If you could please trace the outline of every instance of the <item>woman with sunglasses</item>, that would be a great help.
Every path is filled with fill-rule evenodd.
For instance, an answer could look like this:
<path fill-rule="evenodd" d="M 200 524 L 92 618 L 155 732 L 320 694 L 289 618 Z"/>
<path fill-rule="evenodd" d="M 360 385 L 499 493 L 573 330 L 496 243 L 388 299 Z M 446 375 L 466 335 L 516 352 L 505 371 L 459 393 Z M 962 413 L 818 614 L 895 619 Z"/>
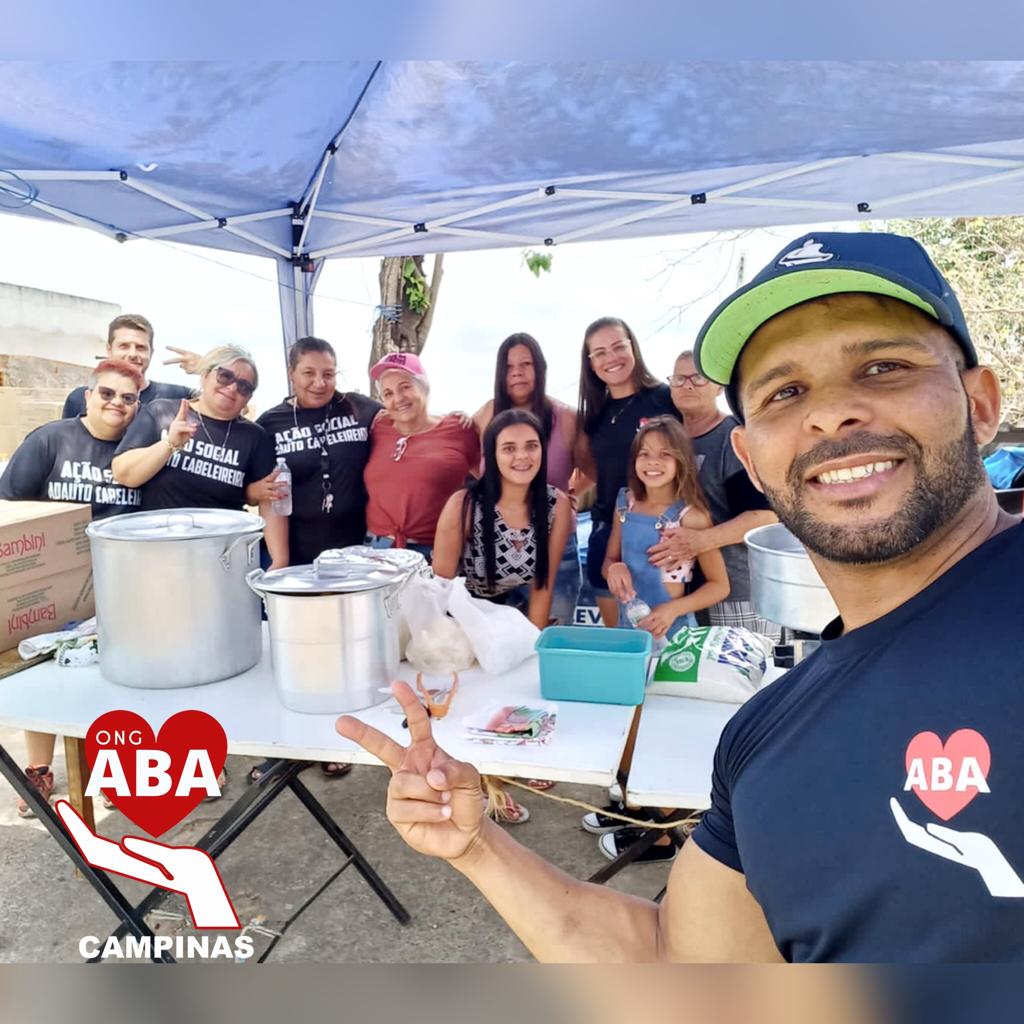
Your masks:
<path fill-rule="evenodd" d="M 242 509 L 246 502 L 246 487 L 270 475 L 275 465 L 274 442 L 263 428 L 240 416 L 257 387 L 258 373 L 251 354 L 239 347 L 225 344 L 206 353 L 199 362 L 200 386 L 193 400 L 157 399 L 142 410 L 122 439 L 112 465 L 115 478 L 124 485 L 142 488 L 142 510 L 188 507 Z M 260 512 L 266 523 L 265 539 L 274 568 L 288 565 L 288 519 L 273 513 L 269 497 L 259 502 Z"/>
<path fill-rule="evenodd" d="M 589 478 L 596 480 L 596 501 L 591 510 L 592 528 L 588 544 L 587 576 L 594 589 L 603 624 L 614 627 L 618 620 L 618 605 L 608 588 L 602 572 L 617 495 L 626 484 L 633 440 L 644 421 L 659 415 L 681 417 L 673 404 L 668 384 L 659 383 L 645 365 L 634 334 L 622 319 L 604 316 L 586 328 L 582 349 L 578 417 L 578 462 Z"/>
<path fill-rule="evenodd" d="M 125 361 L 105 360 L 97 365 L 84 392 L 85 416 L 48 422 L 29 433 L 14 453 L 0 480 L 0 498 L 10 500 L 56 501 L 90 503 L 94 519 L 137 510 L 141 497 L 138 490 L 115 483 L 110 466 L 119 442 L 138 407 L 138 398 L 143 382 L 142 373 Z M 50 734 L 25 732 L 27 756 L 26 780 L 49 802 L 55 785 L 51 767 L 56 737 Z M 33 817 L 35 812 L 20 798 L 17 805 L 19 817 Z"/>
<path fill-rule="evenodd" d="M 139 395 L 143 380 L 141 373 L 128 362 L 116 360 L 104 360 L 96 366 L 84 393 L 85 416 L 58 420 L 40 426 L 27 435 L 14 453 L 0 481 L 0 498 L 16 500 L 44 500 L 91 503 L 93 519 L 138 510 L 141 500 L 140 492 L 135 488 L 119 485 L 112 475 L 111 464 L 120 441 L 139 407 Z"/>
<path fill-rule="evenodd" d="M 336 357 L 333 347 L 323 339 L 305 336 L 294 343 L 288 352 L 288 372 L 293 395 L 261 415 L 256 422 L 273 437 L 277 456 L 285 459 L 292 475 L 292 513 L 288 520 L 289 560 L 294 565 L 311 563 L 323 550 L 362 544 L 366 533 L 366 492 L 362 476 L 370 453 L 370 427 L 381 406 L 379 402 L 354 392 L 338 392 Z M 249 491 L 250 500 L 276 496 L 272 475 L 266 483 L 256 483 Z"/>
<path fill-rule="evenodd" d="M 411 548 L 431 559 L 438 518 L 448 498 L 479 471 L 480 439 L 471 421 L 466 426 L 457 414 L 440 417 L 428 413 L 429 383 L 420 359 L 412 353 L 397 352 L 388 354 L 371 368 L 370 377 L 377 383 L 384 410 L 371 427 L 371 454 L 364 473 L 367 495 L 367 543 L 380 548 Z"/>

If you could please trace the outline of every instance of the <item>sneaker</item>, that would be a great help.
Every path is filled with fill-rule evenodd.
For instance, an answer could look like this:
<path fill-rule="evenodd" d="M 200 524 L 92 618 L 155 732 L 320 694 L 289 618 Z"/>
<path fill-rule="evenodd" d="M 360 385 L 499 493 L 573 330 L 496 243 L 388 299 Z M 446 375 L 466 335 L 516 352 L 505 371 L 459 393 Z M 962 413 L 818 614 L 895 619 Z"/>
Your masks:
<path fill-rule="evenodd" d="M 608 860 L 614 861 L 645 834 L 642 828 L 624 827 L 600 836 L 598 845 L 601 852 Z M 679 851 L 673 840 L 667 845 L 652 845 L 632 861 L 632 863 L 665 863 L 673 861 Z"/>
<path fill-rule="evenodd" d="M 41 766 L 30 766 L 25 769 L 26 778 L 36 791 L 49 803 L 51 799 L 54 783 L 54 776 L 48 765 Z M 17 812 L 21 818 L 36 818 L 35 810 L 25 801 L 19 798 Z"/>
<path fill-rule="evenodd" d="M 582 817 L 581 824 L 584 830 L 591 834 L 602 835 L 613 832 L 624 827 L 629 827 L 621 819 L 610 817 L 608 813 L 590 812 Z M 640 809 L 627 808 L 623 802 L 613 802 L 603 807 L 603 812 L 629 816 L 634 819 L 643 819 L 644 811 Z"/>

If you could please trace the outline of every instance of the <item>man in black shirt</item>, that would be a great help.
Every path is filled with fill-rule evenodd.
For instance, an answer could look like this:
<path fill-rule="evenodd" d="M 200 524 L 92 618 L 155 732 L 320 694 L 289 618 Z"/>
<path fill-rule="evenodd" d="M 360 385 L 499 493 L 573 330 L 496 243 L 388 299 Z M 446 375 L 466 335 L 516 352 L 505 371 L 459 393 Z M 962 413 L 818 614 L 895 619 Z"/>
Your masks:
<path fill-rule="evenodd" d="M 146 374 L 153 355 L 153 327 L 145 317 L 138 314 L 124 314 L 113 319 L 108 327 L 107 358 L 121 360 L 134 366 L 143 377 L 138 399 L 143 406 L 158 398 L 180 399 L 192 397 L 193 389 L 182 385 L 166 384 L 148 380 Z M 62 413 L 63 418 L 76 418 L 85 415 L 86 390 L 84 386 L 73 389 L 66 398 Z M 189 365 L 182 359 L 183 366 Z"/>

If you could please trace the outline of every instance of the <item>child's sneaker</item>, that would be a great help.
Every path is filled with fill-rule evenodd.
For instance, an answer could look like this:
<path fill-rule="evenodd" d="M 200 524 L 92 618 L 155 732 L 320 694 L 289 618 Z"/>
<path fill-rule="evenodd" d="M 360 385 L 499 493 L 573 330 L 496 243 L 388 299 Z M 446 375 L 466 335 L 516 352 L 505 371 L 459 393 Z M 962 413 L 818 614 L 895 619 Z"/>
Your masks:
<path fill-rule="evenodd" d="M 634 843 L 638 841 L 646 832 L 640 828 L 626 827 L 601 835 L 599 842 L 599 850 L 609 860 L 614 861 Z M 653 844 L 630 863 L 664 863 L 673 861 L 679 849 L 673 839 L 666 844 Z"/>
<path fill-rule="evenodd" d="M 50 803 L 54 784 L 54 776 L 48 765 L 30 766 L 25 769 L 25 774 L 28 781 L 46 801 Z M 19 797 L 17 811 L 20 818 L 35 818 L 36 814 L 33 808 L 24 800 Z"/>

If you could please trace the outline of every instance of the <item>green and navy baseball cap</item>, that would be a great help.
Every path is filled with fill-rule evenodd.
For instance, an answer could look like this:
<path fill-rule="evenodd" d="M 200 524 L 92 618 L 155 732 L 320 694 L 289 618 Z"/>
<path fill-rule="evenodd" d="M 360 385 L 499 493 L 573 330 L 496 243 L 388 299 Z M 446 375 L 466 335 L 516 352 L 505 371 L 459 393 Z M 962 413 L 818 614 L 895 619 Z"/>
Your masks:
<path fill-rule="evenodd" d="M 868 293 L 898 299 L 920 310 L 948 329 L 963 351 L 969 368 L 979 364 L 960 304 L 950 286 L 919 241 L 893 233 L 855 232 L 816 232 L 800 236 L 783 249 L 757 276 L 721 303 L 701 328 L 695 344 L 695 362 L 702 375 L 725 386 L 728 401 L 734 412 L 742 420 L 736 384 L 736 370 L 743 347 L 759 327 L 778 314 L 809 300 L 840 293 Z"/>

